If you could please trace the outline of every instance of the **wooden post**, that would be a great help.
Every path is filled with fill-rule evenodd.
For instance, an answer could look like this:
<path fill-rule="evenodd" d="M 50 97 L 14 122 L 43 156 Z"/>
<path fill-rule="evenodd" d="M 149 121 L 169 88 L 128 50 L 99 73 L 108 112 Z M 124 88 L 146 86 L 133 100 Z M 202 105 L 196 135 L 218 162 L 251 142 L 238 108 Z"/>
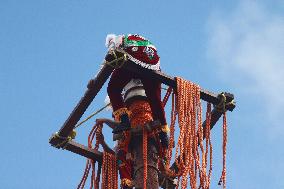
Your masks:
<path fill-rule="evenodd" d="M 134 172 L 133 179 L 135 184 L 135 188 L 138 189 L 142 189 L 143 187 L 144 170 L 143 151 L 143 143 L 142 136 L 138 136 L 140 137 L 135 137 L 134 141 L 133 141 L 135 148 L 129 149 L 131 150 L 134 157 L 134 164 L 133 168 Z M 159 188 L 158 175 L 159 174 L 158 169 L 158 153 L 157 146 L 152 142 L 148 140 L 147 161 L 148 161 L 147 170 L 148 168 L 147 181 L 147 189 L 157 189 Z"/>

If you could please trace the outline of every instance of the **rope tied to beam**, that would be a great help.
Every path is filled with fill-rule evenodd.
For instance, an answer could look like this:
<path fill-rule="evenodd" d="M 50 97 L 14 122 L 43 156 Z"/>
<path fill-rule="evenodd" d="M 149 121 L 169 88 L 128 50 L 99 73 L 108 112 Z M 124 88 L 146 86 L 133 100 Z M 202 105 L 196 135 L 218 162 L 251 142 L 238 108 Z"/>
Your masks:
<path fill-rule="evenodd" d="M 66 137 L 60 136 L 58 132 L 55 133 L 53 137 L 53 138 L 62 140 L 63 141 L 59 143 L 54 146 L 54 147 L 59 148 L 65 149 L 70 141 L 73 139 L 75 139 L 76 135 L 76 131 L 75 130 L 71 130 L 73 131 L 69 134 L 70 135 Z"/>
<path fill-rule="evenodd" d="M 227 107 L 232 106 L 230 105 L 235 105 L 235 102 L 233 98 L 231 101 L 227 102 L 227 98 L 224 92 L 223 92 L 218 95 L 218 99 L 221 101 L 216 105 L 214 106 L 216 110 L 222 113 L 225 113 L 227 111 Z"/>
<path fill-rule="evenodd" d="M 111 52 L 110 50 L 110 54 L 114 56 L 114 60 L 110 61 L 106 61 L 105 59 L 104 63 L 116 69 L 119 68 L 121 68 L 127 60 L 127 55 L 126 53 L 122 53 L 124 54 L 120 57 L 117 56 L 116 51 L 112 50 Z"/>
<path fill-rule="evenodd" d="M 106 108 L 112 104 L 110 103 L 107 104 L 103 107 L 93 113 L 82 121 L 75 126 L 75 128 L 77 128 L 90 119 L 94 116 L 101 112 L 102 111 Z"/>

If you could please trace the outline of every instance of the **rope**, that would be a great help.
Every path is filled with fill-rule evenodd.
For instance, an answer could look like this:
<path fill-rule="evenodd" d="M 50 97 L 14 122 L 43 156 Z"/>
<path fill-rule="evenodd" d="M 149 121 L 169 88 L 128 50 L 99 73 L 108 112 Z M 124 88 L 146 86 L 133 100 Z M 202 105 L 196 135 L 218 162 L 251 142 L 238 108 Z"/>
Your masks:
<path fill-rule="evenodd" d="M 218 95 L 218 99 L 220 99 L 220 102 L 215 106 L 216 110 L 222 113 L 226 112 L 227 111 L 227 107 L 233 105 L 235 105 L 235 102 L 233 98 L 231 101 L 227 102 L 227 97 L 226 99 L 225 93 L 221 92 L 223 93 L 221 93 Z"/>
<path fill-rule="evenodd" d="M 212 172 L 213 154 L 213 149 L 211 139 L 211 131 L 210 127 L 211 123 L 211 104 L 209 103 L 207 103 L 206 120 L 206 129 L 205 133 L 206 143 L 206 150 L 205 155 L 206 159 L 205 160 L 205 167 L 207 167 L 207 161 L 208 153 L 210 154 L 209 171 L 205 185 L 206 185 L 206 188 L 209 188 L 210 184 L 210 183 Z M 209 152 L 208 152 L 208 145 L 209 147 Z"/>
<path fill-rule="evenodd" d="M 59 143 L 55 145 L 54 146 L 54 147 L 59 148 L 65 149 L 70 141 L 75 138 L 76 134 L 76 131 L 75 130 L 71 130 L 73 131 L 69 134 L 70 135 L 66 137 L 60 136 L 58 132 L 57 131 L 54 135 L 55 140 L 57 138 L 62 140 L 63 141 Z"/>
<path fill-rule="evenodd" d="M 106 108 L 112 104 L 110 103 L 108 103 L 108 104 L 96 111 L 82 121 L 75 126 L 75 128 L 77 128 L 84 123 L 90 119 L 94 116 L 101 112 L 102 111 Z"/>
<path fill-rule="evenodd" d="M 147 156 L 148 152 L 147 154 L 148 150 L 148 144 L 147 140 L 148 136 L 147 131 L 145 127 L 143 127 L 143 154 L 144 170 L 143 168 L 144 172 L 143 173 L 144 177 L 143 184 L 143 188 L 146 189 L 147 187 L 147 180 L 148 168 L 147 170 L 148 158 Z"/>
<path fill-rule="evenodd" d="M 167 90 L 167 91 L 163 99 L 162 104 L 164 108 L 168 100 L 170 95 L 171 95 L 172 91 L 172 88 L 170 86 L 168 89 L 164 89 Z"/>
<path fill-rule="evenodd" d="M 210 137 L 211 104 L 207 105 L 205 137 L 206 139 L 205 147 L 203 144 L 202 110 L 200 95 L 200 87 L 193 83 L 186 81 L 181 78 L 176 78 L 177 82 L 177 93 L 172 95 L 172 108 L 171 115 L 170 138 L 170 142 L 169 149 L 167 153 L 167 167 L 169 167 L 169 163 L 171 159 L 174 140 L 175 123 L 178 115 L 178 120 L 180 132 L 175 151 L 175 162 L 178 168 L 178 181 L 177 185 L 183 189 L 187 188 L 189 182 L 191 189 L 197 189 L 197 184 L 199 183 L 199 189 L 209 189 L 212 166 L 212 145 Z M 208 166 L 207 157 L 210 152 L 210 163 L 208 176 L 206 170 Z M 199 177 L 199 181 L 197 181 L 197 177 Z M 188 175 L 190 180 L 188 181 Z"/>
<path fill-rule="evenodd" d="M 227 126 L 226 115 L 226 111 L 223 115 L 223 146 L 222 144 L 223 150 L 223 167 L 221 177 L 218 184 L 219 185 L 223 184 L 223 189 L 227 188 L 226 187 L 226 153 L 227 137 Z"/>
<path fill-rule="evenodd" d="M 104 189 L 117 189 L 118 187 L 117 167 L 116 162 L 116 157 L 114 154 L 110 153 L 109 153 L 105 151 L 103 154 L 103 158 L 102 177 L 102 181 L 101 188 Z"/>
<path fill-rule="evenodd" d="M 119 68 L 121 68 L 127 60 L 127 54 L 125 53 L 122 54 L 124 55 L 118 58 L 115 52 L 116 51 L 112 51 L 110 52 L 113 56 L 114 54 L 115 59 L 111 61 L 110 62 L 105 60 L 104 63 L 116 69 Z M 122 63 L 120 64 L 119 65 L 119 61 L 121 61 L 122 59 Z"/>
<path fill-rule="evenodd" d="M 90 189 L 99 189 L 98 186 L 99 179 L 96 179 L 95 168 L 95 162 L 91 159 L 87 159 L 85 170 L 81 180 L 78 186 L 77 185 L 77 189 L 83 189 L 85 185 L 87 179 L 91 168 L 92 168 L 91 178 L 91 182 Z M 93 149 L 93 145 L 92 144 L 94 137 L 98 134 L 102 132 L 102 124 L 98 124 L 94 125 L 88 137 L 88 148 L 89 148 Z M 94 149 L 95 149 L 98 150 L 99 146 L 99 142 L 97 139 L 96 142 Z"/>

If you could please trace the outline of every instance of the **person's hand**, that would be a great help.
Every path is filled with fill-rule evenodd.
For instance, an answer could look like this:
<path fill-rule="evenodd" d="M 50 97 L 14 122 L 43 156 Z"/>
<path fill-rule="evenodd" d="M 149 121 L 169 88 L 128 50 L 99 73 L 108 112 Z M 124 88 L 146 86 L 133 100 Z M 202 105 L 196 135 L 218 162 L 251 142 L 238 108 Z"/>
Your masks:
<path fill-rule="evenodd" d="M 99 125 L 104 123 L 105 121 L 105 119 L 96 119 L 96 124 Z"/>

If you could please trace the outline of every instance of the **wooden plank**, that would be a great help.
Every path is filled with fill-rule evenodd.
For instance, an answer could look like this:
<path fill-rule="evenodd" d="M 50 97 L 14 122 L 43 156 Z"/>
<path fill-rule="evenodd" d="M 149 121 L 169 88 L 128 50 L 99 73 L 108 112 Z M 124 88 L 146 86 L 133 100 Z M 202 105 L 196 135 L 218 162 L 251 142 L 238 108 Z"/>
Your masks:
<path fill-rule="evenodd" d="M 147 75 L 152 78 L 161 82 L 171 87 L 175 90 L 176 90 L 177 84 L 176 80 L 174 78 L 163 73 L 158 71 L 155 71 L 143 68 L 140 66 L 130 61 L 127 61 L 123 66 L 123 68 L 132 72 L 142 75 Z M 219 97 L 218 99 L 218 94 L 213 93 L 203 89 L 201 89 L 200 95 L 202 100 L 209 102 L 215 105 L 217 105 L 220 101 Z M 226 102 L 229 102 L 233 100 L 234 99 L 234 95 L 229 93 L 225 93 L 226 98 Z M 235 107 L 234 103 L 226 107 L 229 111 L 233 111 L 233 110 Z"/>
<path fill-rule="evenodd" d="M 102 159 L 103 153 L 99 151 L 92 149 L 88 148 L 88 147 L 81 144 L 77 143 L 74 141 L 69 141 L 65 149 L 74 153 L 78 154 L 87 158 L 91 159 L 100 163 L 102 163 Z"/>
<path fill-rule="evenodd" d="M 64 144 L 64 149 L 65 149 L 72 152 L 80 155 L 98 162 L 101 163 L 102 163 L 102 152 L 92 149 L 88 148 L 88 147 L 78 143 L 72 140 Z M 53 135 L 50 140 L 50 144 L 55 147 L 60 148 L 62 148 L 56 145 L 61 144 L 63 144 L 61 143 L 65 141 L 64 140 L 60 138 L 56 137 Z"/>
<path fill-rule="evenodd" d="M 59 132 L 59 135 L 63 137 L 67 137 L 71 132 L 74 128 L 77 123 L 97 94 L 112 72 L 114 68 L 105 64 L 100 71 L 95 79 L 91 80 L 91 82 L 89 82 L 88 88 L 84 95 L 79 102 L 61 128 Z"/>
<path fill-rule="evenodd" d="M 213 129 L 213 128 L 217 122 L 223 114 L 222 112 L 218 111 L 214 108 L 211 112 L 211 117 L 210 130 Z M 203 129 L 203 139 L 205 139 L 206 127 L 206 120 L 205 120 L 202 125 Z"/>

